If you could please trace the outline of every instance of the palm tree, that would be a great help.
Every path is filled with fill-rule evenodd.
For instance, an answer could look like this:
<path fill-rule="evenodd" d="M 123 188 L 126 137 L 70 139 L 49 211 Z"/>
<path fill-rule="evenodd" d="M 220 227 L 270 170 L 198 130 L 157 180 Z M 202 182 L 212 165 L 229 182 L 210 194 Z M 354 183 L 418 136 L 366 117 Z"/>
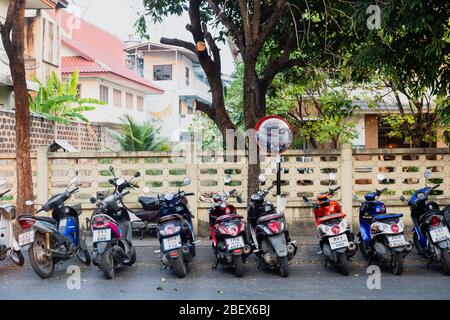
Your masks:
<path fill-rule="evenodd" d="M 153 125 L 155 124 L 148 121 L 141 124 L 137 123 L 130 115 L 126 114 L 121 119 L 122 123 L 120 126 L 120 133 L 112 133 L 113 139 L 119 143 L 123 151 L 169 151 L 169 146 L 168 141 L 160 136 L 160 128 Z"/>
<path fill-rule="evenodd" d="M 56 122 L 68 124 L 73 121 L 89 122 L 87 118 L 83 115 L 83 112 L 95 110 L 95 105 L 104 105 L 105 103 L 96 99 L 86 98 L 80 98 L 77 90 L 79 79 L 79 72 L 76 71 L 63 83 L 53 71 L 50 76 L 45 87 L 37 78 L 32 79 L 40 86 L 35 97 L 29 96 L 29 103 L 31 111 L 44 115 L 47 118 Z"/>

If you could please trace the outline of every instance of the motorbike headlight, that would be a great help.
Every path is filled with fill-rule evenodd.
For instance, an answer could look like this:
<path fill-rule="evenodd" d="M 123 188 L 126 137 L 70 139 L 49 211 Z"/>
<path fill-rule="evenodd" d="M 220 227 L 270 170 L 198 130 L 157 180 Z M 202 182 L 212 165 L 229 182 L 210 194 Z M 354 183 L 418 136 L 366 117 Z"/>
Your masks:
<path fill-rule="evenodd" d="M 420 200 L 422 200 L 426 198 L 426 195 L 425 194 L 420 192 L 420 193 L 417 194 L 417 198 Z"/>

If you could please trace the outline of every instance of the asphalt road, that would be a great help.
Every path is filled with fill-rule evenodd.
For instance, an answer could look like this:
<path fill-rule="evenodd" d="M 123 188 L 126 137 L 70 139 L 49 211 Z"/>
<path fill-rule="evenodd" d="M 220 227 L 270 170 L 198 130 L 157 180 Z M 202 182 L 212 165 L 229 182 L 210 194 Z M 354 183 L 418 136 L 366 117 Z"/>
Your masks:
<path fill-rule="evenodd" d="M 292 264 L 289 278 L 282 278 L 277 274 L 258 269 L 255 258 L 251 258 L 245 266 L 245 275 L 240 279 L 220 267 L 216 270 L 212 269 L 214 258 L 207 240 L 199 244 L 197 256 L 188 269 L 188 276 L 184 279 L 177 279 L 169 269 L 163 269 L 154 250 L 158 248 L 154 239 L 135 240 L 137 248 L 137 261 L 135 266 L 121 268 L 113 280 L 105 280 L 99 268 L 92 266 L 84 266 L 75 258 L 58 265 L 53 277 L 46 280 L 40 279 L 32 270 L 26 253 L 26 265 L 20 268 L 9 261 L 0 262 L 0 300 L 21 299 L 67 299 L 71 300 L 84 299 L 95 300 L 114 299 L 142 299 L 147 300 L 170 299 L 232 299 L 241 300 L 262 299 L 266 300 L 291 299 L 450 299 L 450 277 L 444 275 L 439 264 L 432 265 L 427 270 L 425 261 L 412 252 L 405 261 L 405 270 L 402 276 L 392 275 L 389 270 L 382 269 L 380 289 L 367 289 L 367 263 L 358 252 L 350 264 L 350 276 L 341 276 L 334 266 L 324 268 L 322 255 L 317 254 L 318 248 L 313 239 L 299 239 L 300 249 Z M 80 266 L 81 273 L 80 289 L 68 289 L 67 283 L 70 276 L 67 272 L 67 268 L 72 265 Z"/>

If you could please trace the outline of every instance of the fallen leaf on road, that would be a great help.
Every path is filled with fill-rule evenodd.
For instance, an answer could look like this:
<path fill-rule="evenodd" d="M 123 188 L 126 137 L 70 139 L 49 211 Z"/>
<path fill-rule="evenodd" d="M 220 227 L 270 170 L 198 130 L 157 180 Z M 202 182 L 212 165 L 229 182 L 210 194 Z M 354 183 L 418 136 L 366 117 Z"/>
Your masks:
<path fill-rule="evenodd" d="M 220 294 L 223 294 L 225 292 L 221 290 L 216 291 Z"/>
<path fill-rule="evenodd" d="M 160 290 L 160 291 L 164 289 L 161 287 L 157 287 L 156 290 Z"/>

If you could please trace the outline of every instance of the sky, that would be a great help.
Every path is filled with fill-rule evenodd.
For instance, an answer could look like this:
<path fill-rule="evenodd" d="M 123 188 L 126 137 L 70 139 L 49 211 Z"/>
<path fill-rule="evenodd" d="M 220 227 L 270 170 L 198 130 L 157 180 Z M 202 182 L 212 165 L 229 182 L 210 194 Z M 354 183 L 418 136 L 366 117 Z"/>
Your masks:
<path fill-rule="evenodd" d="M 115 35 L 124 40 L 128 39 L 130 35 L 135 34 L 134 26 L 141 3 L 141 0 L 70 0 L 71 4 L 69 10 L 73 13 L 81 17 L 91 23 Z M 183 40 L 192 41 L 192 36 L 184 27 L 189 21 L 187 14 L 179 17 L 175 16 L 168 17 L 160 24 L 152 25 L 148 27 L 151 42 L 158 42 L 162 36 L 170 38 L 178 38 Z M 226 74 L 232 74 L 234 67 L 233 59 L 229 47 L 220 43 L 217 45 L 221 48 L 222 62 L 222 72 Z"/>

